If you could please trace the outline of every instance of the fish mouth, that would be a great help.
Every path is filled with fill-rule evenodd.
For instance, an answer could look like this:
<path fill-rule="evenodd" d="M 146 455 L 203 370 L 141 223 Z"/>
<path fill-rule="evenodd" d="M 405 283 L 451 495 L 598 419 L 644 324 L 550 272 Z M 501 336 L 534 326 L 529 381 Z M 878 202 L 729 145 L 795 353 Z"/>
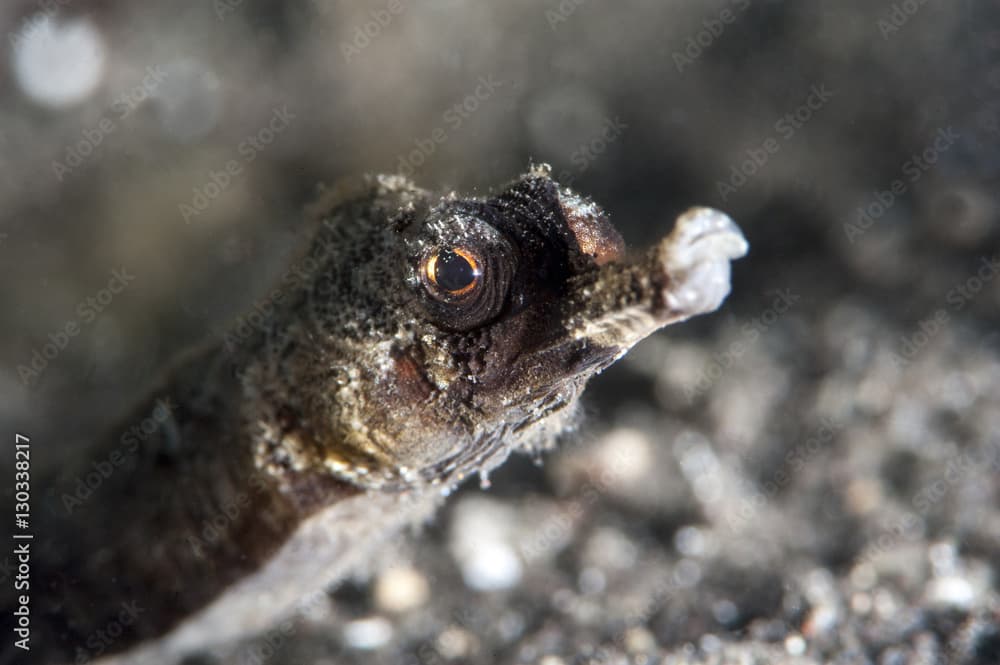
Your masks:
<path fill-rule="evenodd" d="M 607 347 L 617 347 L 619 357 L 640 340 L 664 326 L 716 310 L 729 294 L 731 287 L 731 262 L 746 255 L 748 244 L 742 232 L 728 215 L 712 208 L 696 207 L 686 211 L 676 219 L 673 230 L 649 251 L 633 260 L 614 260 L 601 265 L 590 278 L 574 286 L 575 311 L 581 312 L 566 323 L 573 337 Z"/>
<path fill-rule="evenodd" d="M 728 215 L 712 208 L 699 207 L 690 209 L 677 218 L 673 231 L 656 247 L 662 269 L 669 279 L 663 294 L 668 309 L 680 312 L 690 312 L 688 316 L 711 312 L 718 308 L 731 290 L 731 262 L 746 255 L 749 246 L 740 229 Z"/>

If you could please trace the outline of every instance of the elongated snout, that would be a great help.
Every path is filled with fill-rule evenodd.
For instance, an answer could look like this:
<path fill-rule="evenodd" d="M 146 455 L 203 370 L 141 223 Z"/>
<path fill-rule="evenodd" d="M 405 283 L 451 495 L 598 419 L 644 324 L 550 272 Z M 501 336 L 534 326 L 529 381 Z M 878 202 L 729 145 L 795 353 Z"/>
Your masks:
<path fill-rule="evenodd" d="M 583 306 L 568 324 L 575 339 L 586 339 L 598 345 L 618 348 L 621 355 L 639 341 L 663 326 L 718 309 L 730 291 L 730 262 L 747 254 L 748 244 L 738 226 L 725 214 L 715 209 L 699 207 L 690 209 L 677 218 L 672 232 L 647 252 L 633 260 L 609 261 L 602 265 L 593 277 L 576 285 L 574 296 Z"/>

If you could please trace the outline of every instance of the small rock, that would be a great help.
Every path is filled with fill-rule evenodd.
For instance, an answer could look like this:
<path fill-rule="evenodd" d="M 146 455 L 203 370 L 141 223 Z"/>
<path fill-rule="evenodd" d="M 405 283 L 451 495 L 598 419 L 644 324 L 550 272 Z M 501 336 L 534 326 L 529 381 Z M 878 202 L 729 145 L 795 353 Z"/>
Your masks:
<path fill-rule="evenodd" d="M 429 585 L 423 574 L 411 567 L 390 567 L 378 576 L 375 586 L 375 602 L 382 609 L 389 612 L 403 612 L 423 605 L 429 597 Z"/>
<path fill-rule="evenodd" d="M 657 646 L 655 638 L 647 629 L 638 626 L 630 628 L 625 632 L 624 642 L 625 649 L 630 653 L 649 653 L 655 650 Z"/>
<path fill-rule="evenodd" d="M 976 598 L 976 592 L 972 585 L 963 577 L 953 575 L 933 579 L 928 585 L 926 591 L 926 600 L 929 604 L 948 606 L 963 610 L 970 610 Z"/>
<path fill-rule="evenodd" d="M 343 629 L 343 637 L 346 644 L 352 648 L 360 650 L 376 650 L 389 642 L 393 634 L 393 629 L 391 625 L 385 618 L 378 616 L 373 616 L 367 618 L 355 620 L 346 624 Z"/>
<path fill-rule="evenodd" d="M 786 637 L 784 644 L 785 648 L 789 655 L 796 656 L 800 656 L 804 654 L 807 646 L 806 642 L 802 636 L 798 634 L 793 634 Z"/>

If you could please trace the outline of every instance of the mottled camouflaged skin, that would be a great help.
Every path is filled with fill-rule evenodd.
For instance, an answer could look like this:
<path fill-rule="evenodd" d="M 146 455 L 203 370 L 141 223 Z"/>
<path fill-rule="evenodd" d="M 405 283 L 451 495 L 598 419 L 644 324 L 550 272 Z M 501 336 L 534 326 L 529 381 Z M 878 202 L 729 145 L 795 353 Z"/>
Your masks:
<path fill-rule="evenodd" d="M 374 190 L 326 217 L 313 252 L 328 257 L 299 312 L 296 323 L 273 336 L 268 356 L 282 361 L 254 367 L 249 381 L 270 389 L 260 409 L 283 408 L 286 424 L 281 434 L 270 431 L 269 447 L 259 453 L 274 468 L 326 468 L 336 475 L 368 487 L 400 487 L 424 482 L 450 484 L 471 471 L 492 467 L 510 452 L 510 435 L 537 421 L 542 412 L 553 414 L 572 405 L 575 394 L 592 370 L 607 364 L 616 352 L 566 337 L 564 311 L 572 277 L 594 272 L 597 265 L 577 248 L 563 215 L 554 182 L 536 175 L 522 180 L 490 201 L 447 200 L 428 212 L 427 194 L 400 179 L 384 179 Z M 483 307 L 451 306 L 428 295 L 417 274 L 423 257 L 434 248 L 447 244 L 477 247 L 486 262 Z M 303 385 L 324 386 L 322 390 L 300 390 Z M 324 252 L 323 247 L 340 247 L 340 252 Z"/>
<path fill-rule="evenodd" d="M 265 627 L 294 609 L 301 597 L 335 581 L 382 539 L 431 514 L 440 497 L 473 472 L 484 476 L 513 450 L 544 449 L 572 425 L 577 399 L 587 380 L 659 326 L 716 308 L 729 290 L 728 261 L 746 251 L 740 232 L 722 214 L 696 209 L 680 219 L 672 235 L 648 252 L 626 261 L 623 242 L 599 207 L 551 181 L 546 168 L 536 168 L 490 199 L 436 197 L 398 176 L 379 176 L 343 184 L 323 193 L 310 212 L 315 226 L 307 251 L 296 260 L 308 278 L 288 288 L 252 337 L 232 351 L 216 345 L 187 353 L 107 440 L 117 446 L 123 429 L 147 416 L 158 399 L 172 404 L 169 419 L 85 501 L 68 512 L 64 496 L 108 447 L 89 451 L 80 465 L 68 464 L 58 480 L 48 482 L 36 556 L 32 663 L 66 662 L 118 653 L 129 662 L 170 662 L 185 652 Z M 443 299 L 428 286 L 425 269 L 429 255 L 457 246 L 478 256 L 481 279 L 470 297 Z M 94 637 L 118 621 L 121 633 L 109 644 Z M 142 608 L 127 624 L 120 620 L 124 602 Z"/>

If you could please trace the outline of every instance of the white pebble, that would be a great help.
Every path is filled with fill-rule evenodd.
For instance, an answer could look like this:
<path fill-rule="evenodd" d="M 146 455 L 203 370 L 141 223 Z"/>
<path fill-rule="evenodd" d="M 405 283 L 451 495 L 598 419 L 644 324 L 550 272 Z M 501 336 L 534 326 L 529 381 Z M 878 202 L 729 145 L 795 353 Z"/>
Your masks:
<path fill-rule="evenodd" d="M 826 635 L 832 631 L 838 624 L 840 619 L 840 613 L 835 605 L 829 604 L 823 604 L 812 608 L 808 615 L 804 624 L 803 631 L 807 636 L 814 637 Z"/>
<path fill-rule="evenodd" d="M 598 462 L 601 466 L 603 473 L 608 474 L 610 481 L 619 486 L 627 486 L 640 481 L 654 469 L 654 463 L 652 452 L 652 443 L 644 432 L 631 428 L 616 428 L 606 435 L 598 451 Z"/>
<path fill-rule="evenodd" d="M 435 642 L 437 649 L 446 660 L 455 660 L 467 657 L 473 649 L 475 645 L 475 638 L 470 632 L 453 625 L 447 628 L 440 634 Z"/>
<path fill-rule="evenodd" d="M 944 576 L 932 580 L 927 587 L 927 600 L 933 604 L 951 606 L 959 609 L 968 610 L 973 606 L 976 596 L 976 591 L 967 579 L 957 576 Z"/>
<path fill-rule="evenodd" d="M 349 622 L 343 627 L 343 636 L 346 643 L 352 648 L 362 650 L 373 650 L 381 647 L 388 643 L 392 636 L 393 630 L 391 625 L 384 617 L 374 616 Z"/>
<path fill-rule="evenodd" d="M 460 562 L 463 578 L 470 588 L 481 591 L 489 591 L 505 589 L 515 586 L 520 580 L 522 575 L 522 566 L 514 550 L 505 543 L 493 542 L 484 542 L 478 547 L 467 553 Z"/>
<path fill-rule="evenodd" d="M 392 612 L 403 612 L 418 607 L 426 602 L 429 595 L 429 585 L 423 574 L 411 567 L 391 567 L 380 574 L 375 585 L 375 601 L 381 609 Z"/>
<path fill-rule="evenodd" d="M 490 499 L 477 497 L 464 499 L 456 507 L 450 529 L 449 548 L 459 565 L 468 588 L 483 591 L 490 591 L 513 587 L 522 577 L 522 565 L 513 544 L 516 527 L 516 513 L 508 506 Z"/>
<path fill-rule="evenodd" d="M 649 653 L 655 650 L 657 646 L 655 638 L 650 631 L 638 625 L 627 630 L 624 637 L 624 644 L 626 651 L 633 654 L 640 653 Z"/>
<path fill-rule="evenodd" d="M 806 643 L 801 635 L 793 634 L 786 638 L 784 643 L 787 653 L 794 656 L 800 656 L 804 654 L 806 650 Z"/>
<path fill-rule="evenodd" d="M 105 48 L 100 35 L 90 22 L 82 19 L 57 22 L 49 15 L 42 14 L 28 19 L 20 31 L 12 36 L 12 55 L 13 73 L 21 90 L 34 101 L 52 108 L 65 108 L 81 102 L 95 91 L 105 72 Z"/>

